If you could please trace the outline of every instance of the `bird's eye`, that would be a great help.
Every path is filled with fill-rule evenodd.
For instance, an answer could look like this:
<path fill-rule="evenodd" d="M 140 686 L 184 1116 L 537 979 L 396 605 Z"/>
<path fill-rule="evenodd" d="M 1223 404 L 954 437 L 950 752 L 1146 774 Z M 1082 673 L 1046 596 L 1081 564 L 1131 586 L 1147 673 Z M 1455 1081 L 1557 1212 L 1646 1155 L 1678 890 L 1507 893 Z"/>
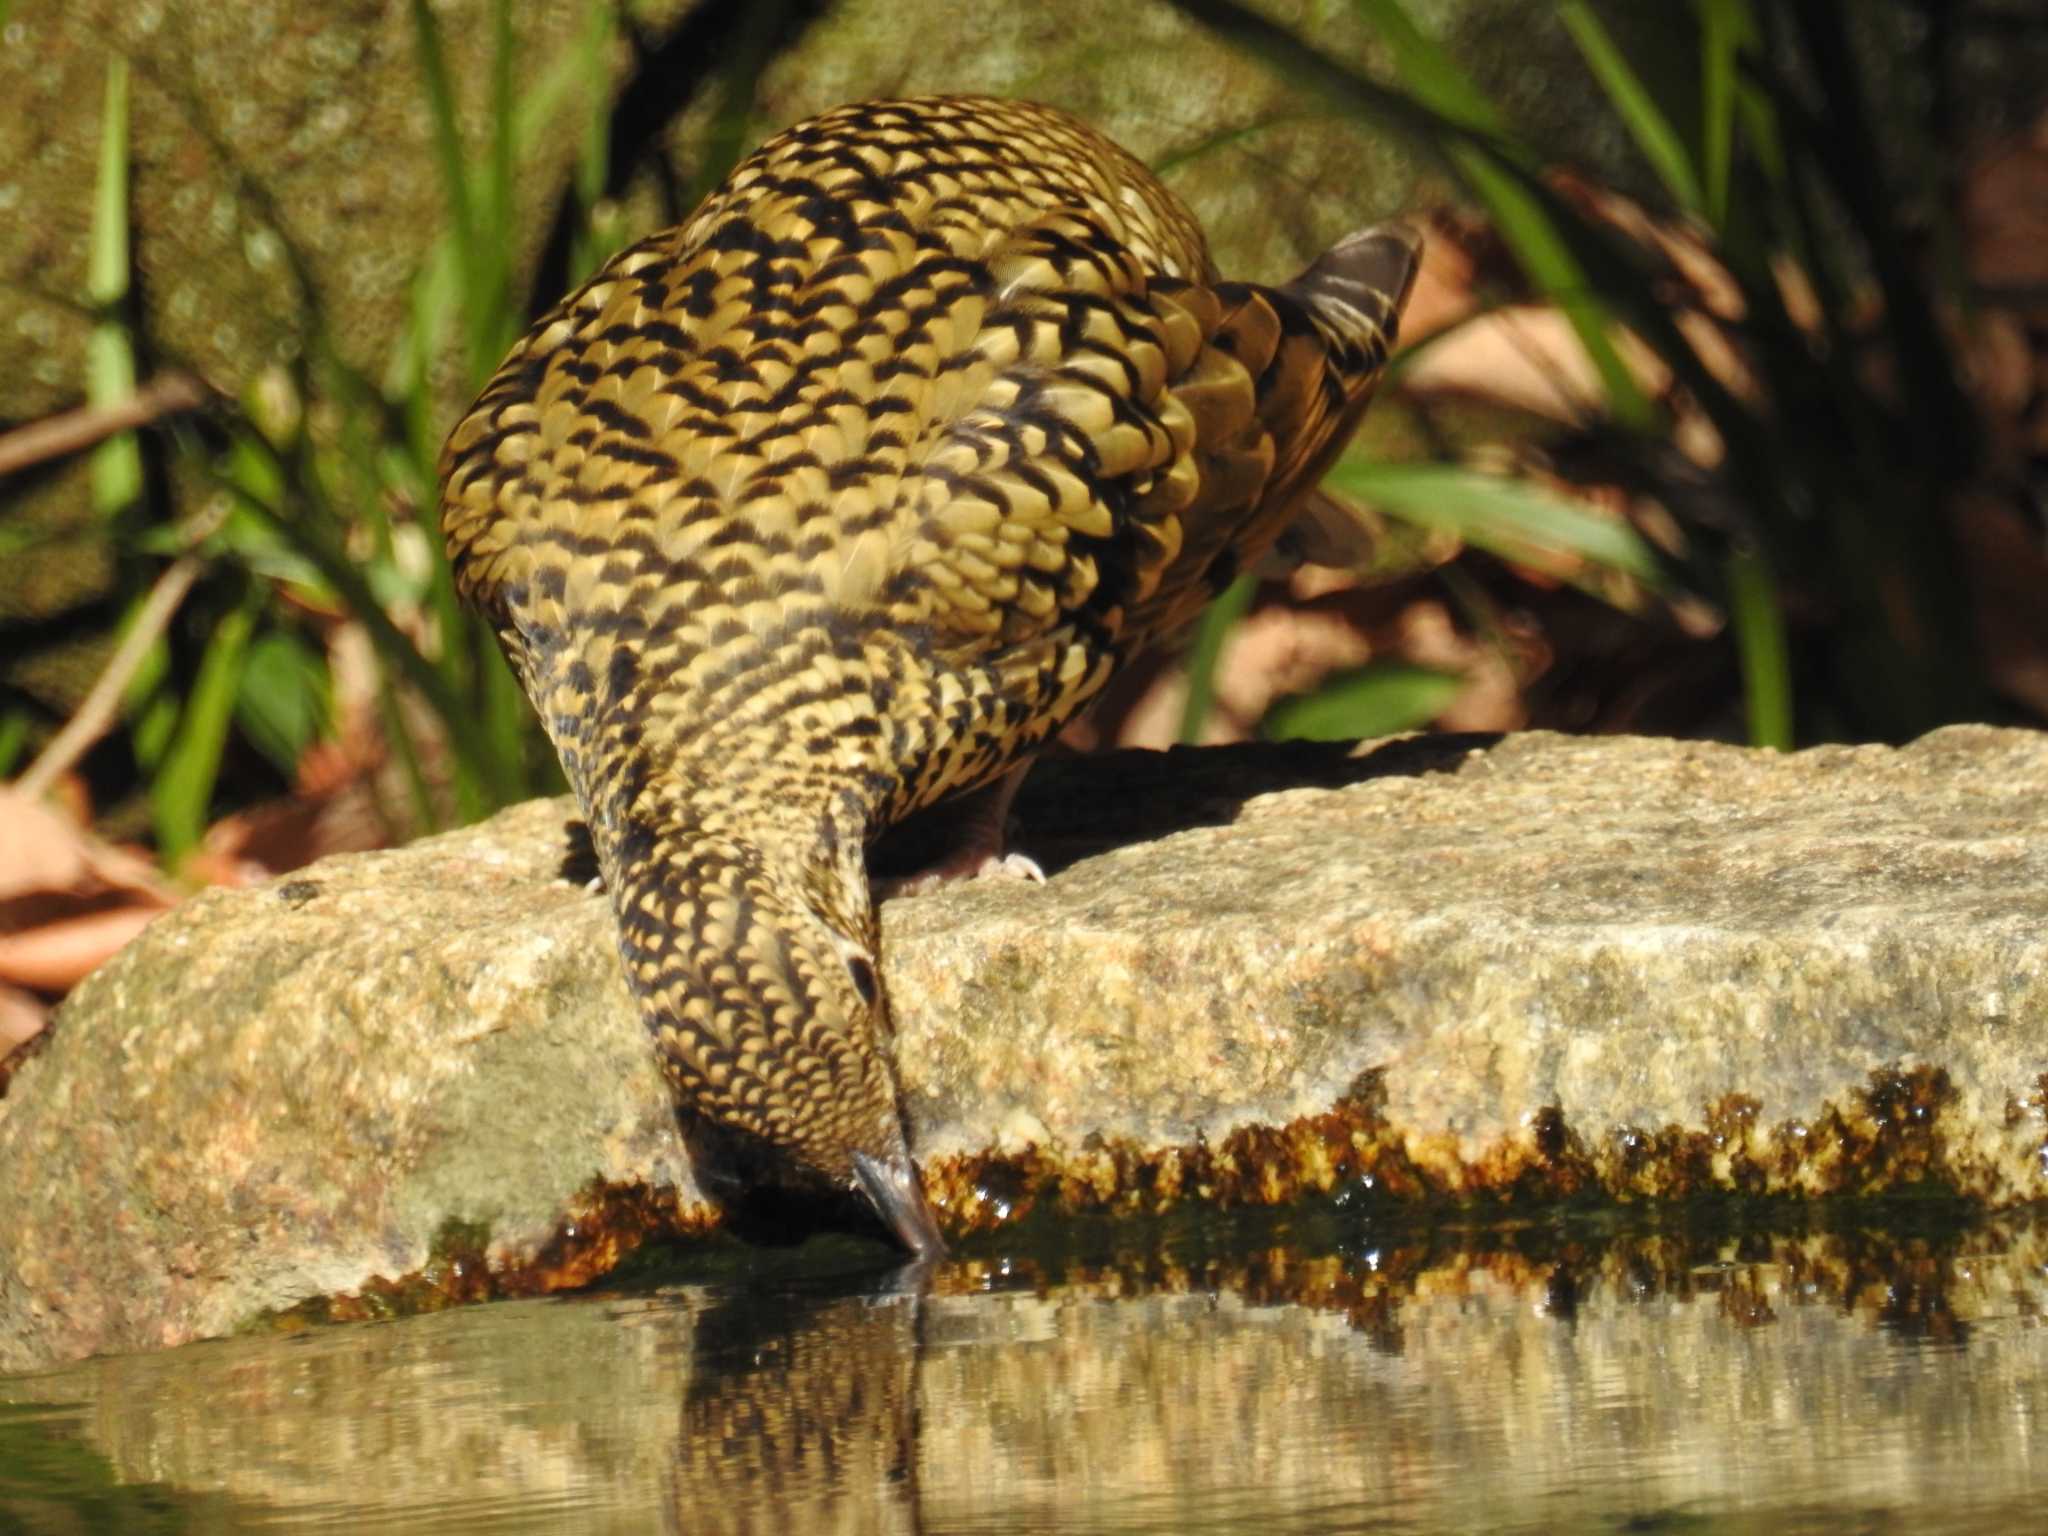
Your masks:
<path fill-rule="evenodd" d="M 864 955 L 850 954 L 845 957 L 848 972 L 854 986 L 866 1005 L 872 1007 L 877 1004 L 879 997 L 879 983 L 874 967 Z"/>

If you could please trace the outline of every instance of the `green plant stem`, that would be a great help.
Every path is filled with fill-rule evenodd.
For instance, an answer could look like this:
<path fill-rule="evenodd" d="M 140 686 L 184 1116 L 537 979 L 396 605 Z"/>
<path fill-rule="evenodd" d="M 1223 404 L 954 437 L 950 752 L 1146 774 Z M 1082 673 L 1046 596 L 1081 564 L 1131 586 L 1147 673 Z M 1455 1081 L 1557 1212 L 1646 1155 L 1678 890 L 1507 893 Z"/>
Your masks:
<path fill-rule="evenodd" d="M 159 858 L 175 871 L 202 837 L 230 726 L 243 658 L 257 621 L 257 604 L 253 593 L 219 622 L 209 637 L 194 684 L 186 698 L 169 751 L 152 782 L 151 791 Z"/>
<path fill-rule="evenodd" d="M 1257 586 L 1255 577 L 1244 573 L 1210 603 L 1199 620 L 1186 663 L 1187 689 L 1177 738 L 1184 743 L 1196 743 L 1213 704 L 1215 672 L 1224 640 L 1248 610 Z"/>
<path fill-rule="evenodd" d="M 230 481 L 216 480 L 235 500 L 273 528 L 313 565 L 334 590 L 353 617 L 363 623 L 381 660 L 396 669 L 423 697 L 448 728 L 458 815 L 465 820 L 477 819 L 494 806 L 511 803 L 520 797 L 516 766 L 501 762 L 461 726 L 472 717 L 450 683 L 391 621 L 354 564 L 338 548 L 309 527 L 289 522 L 279 511 Z"/>
<path fill-rule="evenodd" d="M 1737 640 L 1751 745 L 1789 751 L 1794 743 L 1794 709 L 1788 645 L 1777 578 L 1767 557 L 1759 550 L 1732 552 L 1725 565 L 1731 624 Z"/>
<path fill-rule="evenodd" d="M 108 60 L 95 191 L 87 293 L 97 318 L 88 339 L 87 396 L 89 407 L 107 412 L 120 408 L 134 396 L 136 374 L 133 343 L 123 311 L 130 287 L 131 259 L 128 209 L 129 187 L 128 133 L 129 67 L 126 58 L 117 54 Z M 143 479 L 140 451 L 132 432 L 121 432 L 101 443 L 92 454 L 93 504 L 102 517 L 109 517 L 135 502 L 141 494 Z"/>

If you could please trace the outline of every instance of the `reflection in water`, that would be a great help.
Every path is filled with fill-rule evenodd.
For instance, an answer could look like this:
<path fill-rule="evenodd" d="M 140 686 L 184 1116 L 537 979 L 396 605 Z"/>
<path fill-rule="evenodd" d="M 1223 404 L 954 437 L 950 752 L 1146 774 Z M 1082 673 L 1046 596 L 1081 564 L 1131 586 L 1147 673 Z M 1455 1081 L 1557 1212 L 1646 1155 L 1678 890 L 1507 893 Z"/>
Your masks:
<path fill-rule="evenodd" d="M 664 1510 L 667 1529 L 682 1533 L 858 1533 L 918 1531 L 916 1485 L 917 1439 L 915 1403 L 920 1297 L 912 1284 L 894 1293 L 826 1299 L 779 1291 L 733 1293 L 705 1310 L 695 1321 L 693 1358 Z"/>
<path fill-rule="evenodd" d="M 1395 1240 L 1360 1222 L 1319 1230 L 1187 1228 L 1118 1257 L 964 1258 L 919 1281 L 760 1274 L 745 1282 L 476 1308 L 392 1324 L 228 1341 L 0 1382 L 0 1529 L 805 1532 L 1258 1531 L 2008 1531 L 2032 1528 L 2048 1473 L 2048 1230 L 2036 1216 L 1935 1235 L 1836 1230 L 1795 1236 L 1608 1234 L 1545 1226 Z"/>

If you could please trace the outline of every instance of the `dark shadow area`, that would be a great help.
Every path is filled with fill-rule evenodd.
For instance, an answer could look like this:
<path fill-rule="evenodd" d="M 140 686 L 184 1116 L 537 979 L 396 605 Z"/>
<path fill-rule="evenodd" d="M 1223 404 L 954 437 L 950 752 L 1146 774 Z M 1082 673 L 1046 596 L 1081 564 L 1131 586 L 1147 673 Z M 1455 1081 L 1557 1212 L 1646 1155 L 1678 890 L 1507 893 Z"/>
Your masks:
<path fill-rule="evenodd" d="M 1392 739 L 1360 755 L 1354 742 L 1265 742 L 1052 756 L 1034 765 L 1010 812 L 1010 844 L 1033 857 L 1051 874 L 1093 854 L 1195 828 L 1229 824 L 1255 796 L 1293 789 L 1336 789 L 1378 778 L 1454 772 L 1472 752 L 1488 750 L 1502 739 L 1500 733 L 1449 733 Z M 875 879 L 899 877 L 932 865 L 960 837 L 959 818 L 967 797 L 955 797 L 884 831 L 869 851 L 868 868 Z M 589 826 L 581 819 L 569 822 L 558 872 L 562 881 L 583 886 L 601 877 Z"/>
<path fill-rule="evenodd" d="M 601 879 L 601 871 L 588 822 L 576 818 L 565 825 L 565 843 L 558 873 L 560 879 L 573 885 L 586 886 Z"/>
<path fill-rule="evenodd" d="M 27 1063 L 47 1050 L 59 1026 L 61 1015 L 50 1019 L 38 1032 L 5 1053 L 0 1053 L 0 1100 L 4 1100 L 14 1078 Z"/>
<path fill-rule="evenodd" d="M 695 1177 L 721 1208 L 723 1229 L 742 1243 L 768 1248 L 792 1248 L 825 1233 L 874 1241 L 878 1263 L 901 1264 L 904 1253 L 872 1208 L 850 1190 L 837 1190 L 802 1175 L 777 1148 L 734 1128 L 712 1124 L 678 1103 L 677 1122 Z"/>
<path fill-rule="evenodd" d="M 1011 810 L 1010 842 L 1051 874 L 1098 853 L 1195 828 L 1230 824 L 1251 797 L 1291 789 L 1334 789 L 1379 778 L 1453 772 L 1473 752 L 1489 749 L 1501 740 L 1500 733 L 1449 733 L 1395 739 L 1358 754 L 1355 742 L 1266 742 L 1048 757 L 1032 767 Z M 953 801 L 930 809 L 885 832 L 870 852 L 869 870 L 877 879 L 898 876 L 932 865 L 957 837 Z"/>

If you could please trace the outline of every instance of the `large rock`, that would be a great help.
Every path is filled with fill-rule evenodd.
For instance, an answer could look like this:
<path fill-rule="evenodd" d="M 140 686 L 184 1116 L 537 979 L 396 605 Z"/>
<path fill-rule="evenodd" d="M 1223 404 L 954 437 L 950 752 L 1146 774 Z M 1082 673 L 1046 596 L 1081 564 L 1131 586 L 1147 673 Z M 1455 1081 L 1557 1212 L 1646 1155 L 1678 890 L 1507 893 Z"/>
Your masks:
<path fill-rule="evenodd" d="M 1992 1207 L 2048 1195 L 2048 737 L 1971 726 L 1905 748 L 1824 748 L 1784 758 L 1716 745 L 1548 737 L 1390 742 L 1356 758 L 1314 746 L 1137 753 L 1044 766 L 1021 803 L 1025 842 L 1049 858 L 1049 886 L 965 885 L 884 908 L 884 955 L 907 1107 L 941 1218 L 956 1233 L 1060 1209 L 1154 1210 L 1183 1201 L 1470 1201 L 1943 1191 Z M 167 916 L 76 993 L 46 1051 L 19 1070 L 0 1117 L 0 1371 L 97 1351 L 168 1345 L 310 1302 L 336 1313 L 583 1283 L 647 1237 L 710 1230 L 720 1215 L 697 1186 L 617 968 L 606 902 L 583 887 L 566 802 L 538 802 L 393 854 L 341 856 L 261 891 L 206 894 Z"/>

